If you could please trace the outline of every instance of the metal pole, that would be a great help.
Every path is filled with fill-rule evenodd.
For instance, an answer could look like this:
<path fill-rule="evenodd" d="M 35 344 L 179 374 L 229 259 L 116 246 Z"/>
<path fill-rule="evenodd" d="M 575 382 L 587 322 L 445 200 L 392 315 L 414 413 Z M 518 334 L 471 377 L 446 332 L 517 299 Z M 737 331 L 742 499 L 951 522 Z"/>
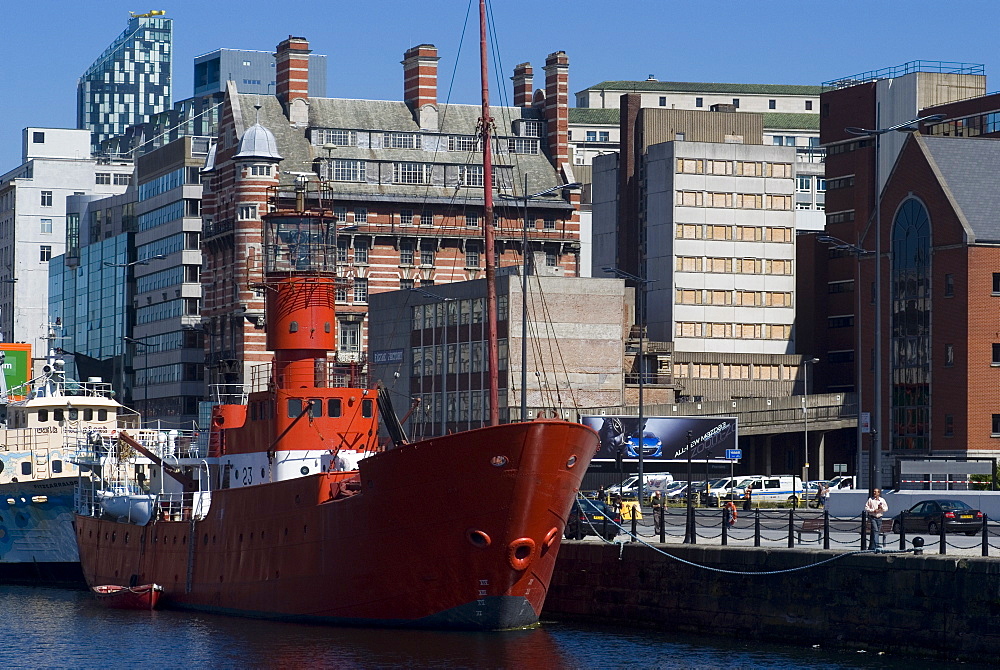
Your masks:
<path fill-rule="evenodd" d="M 643 313 L 645 285 L 645 268 L 641 245 L 640 246 L 640 280 L 637 286 L 637 314 L 636 322 L 640 324 L 638 360 L 639 381 L 638 390 L 638 431 L 639 435 L 638 468 L 638 500 L 640 505 L 643 499 L 644 481 L 644 373 L 643 367 L 644 363 L 643 351 L 644 345 L 645 318 Z"/>
<path fill-rule="evenodd" d="M 527 374 L 527 324 L 528 310 L 527 306 L 528 292 L 527 288 L 529 261 L 528 240 L 528 207 L 529 203 L 528 184 L 528 172 L 524 173 L 524 214 L 522 244 L 523 263 L 521 280 L 522 290 L 521 359 L 521 401 L 520 405 L 521 421 L 526 421 L 526 396 Z"/>
<path fill-rule="evenodd" d="M 692 431 L 688 431 L 686 436 L 687 452 L 687 481 L 686 496 L 687 500 L 684 544 L 693 542 L 693 534 L 692 521 L 693 517 L 692 494 Z"/>
<path fill-rule="evenodd" d="M 881 447 L 879 443 L 879 435 L 882 429 L 882 374 L 883 370 L 882 349 L 882 328 L 881 324 L 883 316 L 881 266 L 882 249 L 881 210 L 881 190 L 879 172 L 880 144 L 881 133 L 875 135 L 875 160 L 874 173 L 876 194 L 875 201 L 875 250 L 874 277 L 875 297 L 874 344 L 875 352 L 873 429 L 870 450 L 872 478 L 870 489 L 881 488 L 880 473 Z M 879 116 L 880 105 L 876 112 Z M 879 118 L 876 125 L 880 124 Z"/>
<path fill-rule="evenodd" d="M 448 341 L 448 301 L 434 304 L 437 309 L 437 304 L 441 305 L 443 313 L 442 360 L 442 402 L 441 435 L 447 435 L 447 411 L 448 389 L 448 349 L 447 345 Z"/>

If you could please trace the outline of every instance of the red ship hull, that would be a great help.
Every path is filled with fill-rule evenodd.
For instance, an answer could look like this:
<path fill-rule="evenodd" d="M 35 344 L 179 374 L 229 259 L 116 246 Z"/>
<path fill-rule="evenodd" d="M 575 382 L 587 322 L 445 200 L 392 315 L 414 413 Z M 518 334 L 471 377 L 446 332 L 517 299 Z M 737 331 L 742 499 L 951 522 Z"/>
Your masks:
<path fill-rule="evenodd" d="M 535 624 L 547 592 L 570 506 L 599 441 L 594 431 L 581 425 L 558 421 L 537 421 L 472 430 L 398 447 L 361 461 L 359 473 L 331 472 L 260 485 L 213 491 L 210 510 L 203 520 L 157 521 L 141 526 L 78 514 L 76 528 L 83 571 L 89 585 L 156 582 L 164 587 L 165 602 L 176 607 L 267 618 L 346 624 L 495 630 Z"/>

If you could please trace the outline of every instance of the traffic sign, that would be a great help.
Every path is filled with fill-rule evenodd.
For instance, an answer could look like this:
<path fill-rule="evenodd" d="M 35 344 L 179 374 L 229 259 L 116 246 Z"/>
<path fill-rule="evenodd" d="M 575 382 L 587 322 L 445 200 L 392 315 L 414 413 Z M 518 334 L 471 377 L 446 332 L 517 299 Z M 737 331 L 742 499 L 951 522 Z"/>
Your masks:
<path fill-rule="evenodd" d="M 742 458 L 742 449 L 727 449 L 725 452 L 725 458 L 731 460 L 738 460 Z"/>

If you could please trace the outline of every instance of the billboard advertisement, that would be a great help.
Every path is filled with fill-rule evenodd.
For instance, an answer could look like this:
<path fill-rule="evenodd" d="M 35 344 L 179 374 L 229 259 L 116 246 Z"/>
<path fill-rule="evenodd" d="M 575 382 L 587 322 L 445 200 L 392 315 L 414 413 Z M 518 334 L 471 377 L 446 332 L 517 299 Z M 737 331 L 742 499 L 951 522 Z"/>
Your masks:
<path fill-rule="evenodd" d="M 10 392 L 26 383 L 31 377 L 32 370 L 31 345 L 20 343 L 0 343 L 0 350 L 4 355 L 2 368 L 7 390 Z M 16 397 L 15 399 L 23 398 L 23 394 Z"/>
<path fill-rule="evenodd" d="M 638 461 L 641 434 L 641 446 L 644 460 L 670 461 L 686 461 L 688 457 L 688 435 L 690 431 L 691 459 L 695 461 L 725 461 L 726 451 L 737 448 L 737 421 L 735 417 L 678 416 L 662 417 L 644 417 L 642 431 L 638 425 L 638 416 L 594 416 L 582 416 L 581 422 L 597 431 L 601 439 L 601 446 L 593 460 L 598 461 L 616 460 L 619 453 L 624 461 Z"/>

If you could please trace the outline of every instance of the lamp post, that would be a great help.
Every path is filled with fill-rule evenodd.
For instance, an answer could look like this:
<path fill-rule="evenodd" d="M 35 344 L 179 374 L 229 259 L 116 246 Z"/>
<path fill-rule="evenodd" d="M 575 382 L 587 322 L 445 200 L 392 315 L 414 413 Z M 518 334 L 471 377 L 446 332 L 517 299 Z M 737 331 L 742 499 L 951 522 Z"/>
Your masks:
<path fill-rule="evenodd" d="M 645 285 L 652 281 L 613 267 L 604 267 L 602 270 L 615 276 L 636 283 L 636 324 L 639 328 L 638 365 L 638 424 L 637 428 L 638 446 L 638 500 L 640 504 L 643 498 L 644 482 L 643 468 L 644 458 L 644 371 L 643 367 L 644 363 L 643 353 L 645 322 L 643 307 L 644 303 Z M 640 272 L 644 270 L 644 263 L 640 262 Z"/>
<path fill-rule="evenodd" d="M 861 353 L 862 345 L 860 312 L 861 308 L 860 285 L 860 261 L 862 257 L 871 255 L 875 253 L 865 249 L 860 246 L 830 235 L 819 235 L 816 239 L 821 243 L 830 245 L 832 249 L 851 252 L 855 257 L 855 315 L 856 343 L 855 367 L 857 408 L 858 418 L 856 432 L 856 442 L 857 448 L 855 470 L 855 476 L 859 482 L 862 467 L 861 448 L 864 430 L 861 418 L 863 404 L 861 379 L 862 373 L 862 358 Z"/>
<path fill-rule="evenodd" d="M 693 518 L 694 510 L 692 496 L 692 452 L 693 448 L 692 441 L 692 431 L 687 431 L 686 436 L 687 454 L 687 478 L 686 499 L 687 497 L 686 512 L 685 535 L 683 542 L 686 544 L 695 542 L 695 533 L 693 525 Z"/>
<path fill-rule="evenodd" d="M 448 328 L 449 312 L 447 303 L 457 300 L 456 298 L 440 296 L 419 287 L 413 287 L 409 289 L 430 298 L 443 303 L 443 323 L 442 348 L 442 400 L 441 407 L 442 411 L 440 427 L 441 435 L 447 434 L 447 405 L 448 383 Z M 435 301 L 435 313 L 437 303 Z"/>
<path fill-rule="evenodd" d="M 943 113 L 916 118 L 881 129 L 867 129 L 856 127 L 848 127 L 843 130 L 849 134 L 875 138 L 874 167 L 875 207 L 874 227 L 875 239 L 875 262 L 874 267 L 875 307 L 876 311 L 873 330 L 875 358 L 874 385 L 874 408 L 870 459 L 871 463 L 872 478 L 868 485 L 870 489 L 881 488 L 881 447 L 878 435 L 884 434 L 882 423 L 883 385 L 882 334 L 883 302 L 881 284 L 882 231 L 880 214 L 882 191 L 880 180 L 879 167 L 881 136 L 892 131 L 910 132 L 916 130 L 914 124 L 936 121 L 944 118 Z"/>
<path fill-rule="evenodd" d="M 802 361 L 804 377 L 803 412 L 804 426 L 804 461 L 802 482 L 803 490 L 803 496 L 808 507 L 808 490 L 805 485 L 808 480 L 809 462 L 808 412 L 808 398 L 809 394 L 808 375 L 809 366 L 819 362 L 818 358 L 813 357 Z"/>
<path fill-rule="evenodd" d="M 102 262 L 105 267 L 122 268 L 121 296 L 122 294 L 121 313 L 122 322 L 121 339 L 122 343 L 129 335 L 129 328 L 127 306 L 128 272 L 129 268 L 139 265 L 147 265 L 152 259 L 161 260 L 167 257 L 163 254 L 157 254 L 143 259 L 122 263 Z M 123 345 L 120 359 L 119 368 L 117 376 L 118 386 L 117 390 L 120 395 L 121 401 L 125 400 L 125 349 Z"/>
<path fill-rule="evenodd" d="M 528 313 L 527 300 L 528 292 L 527 288 L 529 265 L 533 271 L 533 260 L 529 251 L 528 220 L 528 209 L 530 200 L 551 193 L 568 189 L 579 188 L 581 184 L 576 182 L 555 186 L 532 194 L 528 194 L 528 185 L 529 173 L 525 172 L 523 178 L 523 206 L 522 247 L 523 263 L 521 280 L 522 298 L 521 341 L 521 370 L 520 419 L 523 423 L 526 419 L 527 355 L 527 321 Z"/>

